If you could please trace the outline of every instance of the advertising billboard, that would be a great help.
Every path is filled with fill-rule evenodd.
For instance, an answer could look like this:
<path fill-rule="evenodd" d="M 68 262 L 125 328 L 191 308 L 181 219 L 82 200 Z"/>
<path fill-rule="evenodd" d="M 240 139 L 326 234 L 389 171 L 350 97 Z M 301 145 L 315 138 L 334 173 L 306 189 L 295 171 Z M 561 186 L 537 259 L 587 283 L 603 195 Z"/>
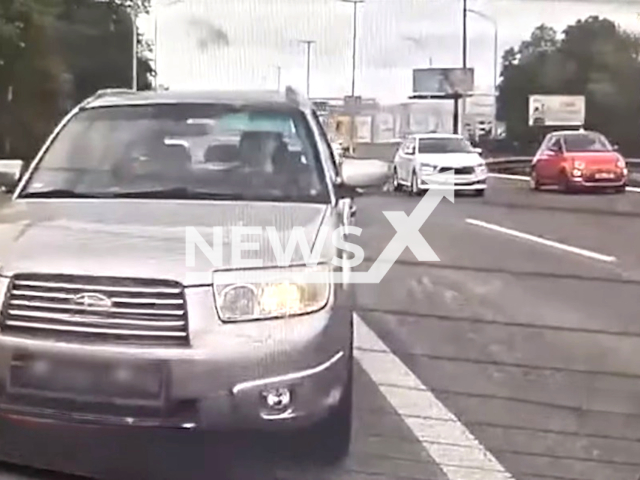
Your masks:
<path fill-rule="evenodd" d="M 458 68 L 429 68 L 425 69 L 413 69 L 413 94 L 434 95 L 449 95 L 457 93 L 468 93 L 474 91 L 474 70 L 470 68 L 466 69 Z"/>
<path fill-rule="evenodd" d="M 529 95 L 529 126 L 581 126 L 584 124 L 586 111 L 586 102 L 584 96 L 576 95 Z"/>

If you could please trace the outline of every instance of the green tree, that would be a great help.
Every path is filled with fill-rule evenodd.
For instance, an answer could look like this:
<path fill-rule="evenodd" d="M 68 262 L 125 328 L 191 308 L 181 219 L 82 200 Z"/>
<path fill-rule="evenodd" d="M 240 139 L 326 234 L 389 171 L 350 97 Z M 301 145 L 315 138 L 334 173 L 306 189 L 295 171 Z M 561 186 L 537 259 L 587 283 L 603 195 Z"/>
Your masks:
<path fill-rule="evenodd" d="M 529 39 L 516 48 L 509 48 L 503 55 L 502 78 L 498 99 L 498 114 L 500 119 L 506 122 L 508 137 L 524 145 L 534 146 L 546 130 L 528 126 L 528 96 L 532 94 L 563 94 L 584 95 L 586 99 L 586 112 L 585 127 L 601 131 L 628 152 L 640 151 L 639 131 L 640 125 L 640 54 L 640 43 L 637 37 L 622 30 L 610 20 L 592 16 L 567 27 L 560 38 L 551 27 L 543 25 L 536 28 Z"/>
<path fill-rule="evenodd" d="M 61 66 L 56 60 L 47 35 L 48 26 L 61 7 L 61 0 L 0 0 L 0 155 L 5 156 L 23 153 L 28 147 L 29 141 L 25 140 L 34 135 L 41 135 L 50 128 L 51 109 L 56 110 L 58 83 Z"/>
<path fill-rule="evenodd" d="M 92 0 L 67 0 L 66 8 L 53 25 L 53 36 L 60 48 L 61 54 L 73 81 L 70 103 L 76 103 L 102 88 L 130 88 L 132 84 L 133 39 L 132 14 L 139 15 L 148 11 L 148 1 L 114 0 L 99 3 Z M 138 34 L 137 41 L 138 48 L 137 55 L 137 88 L 142 90 L 151 88 L 154 70 L 148 57 L 150 46 L 143 42 L 142 36 Z"/>

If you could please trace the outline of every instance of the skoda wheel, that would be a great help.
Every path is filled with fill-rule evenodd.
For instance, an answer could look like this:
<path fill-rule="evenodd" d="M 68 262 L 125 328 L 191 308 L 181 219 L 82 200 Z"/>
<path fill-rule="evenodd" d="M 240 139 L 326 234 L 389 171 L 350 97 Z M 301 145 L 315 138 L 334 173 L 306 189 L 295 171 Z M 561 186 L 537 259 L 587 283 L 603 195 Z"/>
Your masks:
<path fill-rule="evenodd" d="M 423 192 L 420 188 L 418 184 L 418 180 L 415 171 L 413 171 L 411 177 L 411 194 L 417 196 L 421 195 Z"/>
<path fill-rule="evenodd" d="M 399 182 L 398 174 L 396 166 L 395 168 L 394 166 L 393 171 L 392 180 L 393 190 L 397 192 L 402 190 L 402 186 Z"/>

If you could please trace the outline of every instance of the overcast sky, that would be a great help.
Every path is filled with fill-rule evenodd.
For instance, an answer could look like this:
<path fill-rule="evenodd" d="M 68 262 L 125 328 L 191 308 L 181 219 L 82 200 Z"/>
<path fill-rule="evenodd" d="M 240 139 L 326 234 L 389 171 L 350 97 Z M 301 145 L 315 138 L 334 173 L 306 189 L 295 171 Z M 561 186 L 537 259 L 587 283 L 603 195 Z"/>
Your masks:
<path fill-rule="evenodd" d="M 156 0 L 158 4 L 158 69 L 160 83 L 176 88 L 275 88 L 277 84 L 277 65 L 282 66 L 282 85 L 289 84 L 305 90 L 305 49 L 296 40 L 307 39 L 316 41 L 312 56 L 311 97 L 342 96 L 350 92 L 353 7 L 338 0 Z M 357 94 L 376 97 L 384 103 L 405 100 L 411 89 L 411 68 L 423 67 L 455 67 L 461 64 L 461 0 L 367 0 L 359 9 Z M 607 17 L 630 29 L 640 30 L 640 1 L 499 0 L 469 0 L 469 7 L 492 16 L 498 24 L 500 52 L 528 37 L 534 27 L 544 22 L 560 29 L 580 18 L 595 14 Z M 476 90 L 490 90 L 493 77 L 493 28 L 490 22 L 474 15 L 469 16 L 469 66 L 475 68 Z M 212 40 L 205 42 L 207 24 L 219 27 L 228 35 L 228 46 Z M 152 20 L 141 20 L 141 28 L 152 37 Z M 420 40 L 411 43 L 406 37 Z"/>

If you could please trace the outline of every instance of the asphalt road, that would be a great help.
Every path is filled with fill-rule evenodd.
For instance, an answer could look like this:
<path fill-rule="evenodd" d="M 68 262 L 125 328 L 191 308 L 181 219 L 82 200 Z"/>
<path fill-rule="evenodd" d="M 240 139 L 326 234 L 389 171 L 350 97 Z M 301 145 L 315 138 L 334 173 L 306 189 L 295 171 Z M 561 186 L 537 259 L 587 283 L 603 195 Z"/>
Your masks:
<path fill-rule="evenodd" d="M 53 467 L 74 461 L 80 469 L 107 472 L 111 478 L 196 479 L 203 478 L 323 480 L 638 480 L 640 473 L 640 323 L 637 305 L 640 282 L 640 193 L 568 195 L 529 191 L 524 181 L 492 178 L 485 199 L 458 197 L 453 204 L 444 198 L 420 231 L 442 261 L 422 264 L 407 249 L 380 284 L 357 286 L 358 318 L 357 322 L 356 415 L 352 454 L 344 466 L 324 471 L 296 463 L 295 454 L 284 454 L 284 444 L 226 437 L 204 441 L 182 435 L 147 437 L 110 433 L 97 440 L 86 431 L 59 432 L 38 425 L 30 436 L 6 426 L 0 427 L 0 443 L 37 451 L 42 461 Z M 381 211 L 404 211 L 408 216 L 421 199 L 399 192 L 358 198 L 358 224 L 363 230 L 360 241 L 370 261 L 376 258 L 396 232 Z M 0 471 L 0 480 L 66 479 L 72 478 L 5 466 Z"/>

